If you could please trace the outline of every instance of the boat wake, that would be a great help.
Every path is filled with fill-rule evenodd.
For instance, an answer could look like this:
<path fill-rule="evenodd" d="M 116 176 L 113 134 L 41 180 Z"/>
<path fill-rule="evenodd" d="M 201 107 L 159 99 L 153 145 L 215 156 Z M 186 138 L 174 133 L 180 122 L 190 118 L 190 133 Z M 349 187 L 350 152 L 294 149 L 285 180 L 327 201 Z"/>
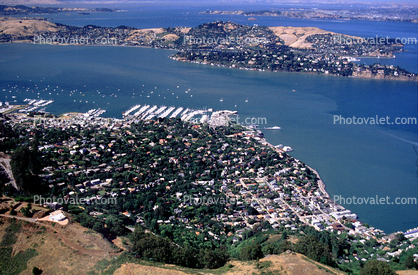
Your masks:
<path fill-rule="evenodd" d="M 397 136 L 395 135 L 383 132 L 385 134 L 394 138 L 405 142 L 413 145 L 418 146 L 418 142 L 411 141 Z"/>

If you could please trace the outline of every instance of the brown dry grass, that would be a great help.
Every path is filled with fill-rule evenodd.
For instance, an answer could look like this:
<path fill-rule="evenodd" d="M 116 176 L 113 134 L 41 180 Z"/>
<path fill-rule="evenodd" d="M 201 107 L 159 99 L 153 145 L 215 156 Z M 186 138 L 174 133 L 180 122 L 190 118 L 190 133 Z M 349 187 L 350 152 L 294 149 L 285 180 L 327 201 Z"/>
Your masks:
<path fill-rule="evenodd" d="M 132 31 L 131 34 L 139 35 L 143 35 L 152 33 L 157 34 L 163 33 L 165 30 L 162 28 L 150 28 L 148 29 L 140 29 Z"/>
<path fill-rule="evenodd" d="M 59 27 L 54 23 L 39 19 L 40 20 L 34 19 L 10 18 L 11 17 L 0 17 L 0 34 L 9 34 L 15 36 L 20 36 L 33 35 L 45 31 L 49 31 L 53 32 L 58 31 L 60 27 Z"/>
<path fill-rule="evenodd" d="M 397 271 L 397 274 L 402 275 L 418 275 L 418 270 L 406 270 L 402 271 Z"/>
<path fill-rule="evenodd" d="M 165 36 L 161 37 L 167 41 L 175 41 L 180 37 L 174 34 L 166 34 L 168 35 L 163 35 Z"/>
<path fill-rule="evenodd" d="M 312 35 L 319 34 L 325 34 L 327 33 L 332 34 L 336 34 L 336 33 L 324 30 L 314 27 L 289 27 L 280 26 L 276 27 L 268 27 L 275 35 L 280 37 L 284 41 L 285 45 L 295 48 L 299 48 L 304 49 L 311 47 L 312 43 L 305 42 L 306 38 Z M 355 37 L 346 35 L 344 35 L 350 37 Z"/>
<path fill-rule="evenodd" d="M 20 274 L 27 275 L 32 274 L 32 270 L 35 266 L 42 269 L 45 274 L 86 274 L 88 270 L 94 270 L 96 263 L 104 259 L 112 260 L 114 256 L 120 254 L 115 252 L 110 248 L 110 244 L 98 234 L 90 231 L 87 234 L 87 229 L 76 223 L 74 223 L 64 226 L 41 223 L 36 224 L 27 222 L 22 222 L 22 229 L 18 236 L 17 240 L 13 247 L 13 255 L 19 252 L 32 248 L 37 251 L 37 255 L 28 261 L 27 269 Z M 10 220 L 5 218 L 1 218 L 4 222 L 0 227 L 0 237 L 3 237 L 5 228 L 9 226 Z"/>
<path fill-rule="evenodd" d="M 280 255 L 272 255 L 260 260 L 260 263 L 271 262 L 271 266 L 266 269 L 273 272 L 275 271 L 280 272 L 280 274 L 298 275 L 307 274 L 317 275 L 328 274 L 344 274 L 344 273 L 329 267 L 323 265 L 318 263 L 314 264 L 310 262 L 304 260 L 302 255 L 295 253 L 284 253 Z M 234 267 L 228 272 L 224 275 L 232 275 L 236 274 L 245 275 L 258 274 L 265 269 L 257 269 L 256 264 L 251 264 L 235 261 L 231 263 Z M 318 268 L 320 265 L 323 269 Z"/>
<path fill-rule="evenodd" d="M 152 275 L 178 275 L 189 274 L 181 271 L 166 269 L 158 267 L 150 266 L 146 266 L 130 263 L 126 263 L 128 264 L 123 264 L 120 268 L 115 271 L 114 275 L 129 275 L 133 274 Z"/>
<path fill-rule="evenodd" d="M 187 34 L 190 30 L 192 28 L 188 27 L 183 27 L 181 30 L 181 31 L 183 34 Z"/>
<path fill-rule="evenodd" d="M 225 270 L 224 268 L 216 270 L 197 270 L 187 269 L 183 271 L 177 269 L 182 269 L 168 264 L 161 267 L 147 266 L 131 263 L 122 265 L 114 274 L 117 275 L 145 274 L 146 275 L 174 275 L 197 274 L 210 274 L 239 275 L 246 275 L 259 274 L 262 272 L 270 272 L 279 274 L 296 275 L 308 274 L 317 275 L 334 274 L 343 275 L 344 273 L 318 263 L 312 263 L 303 259 L 302 260 L 302 255 L 294 253 L 288 254 L 285 253 L 280 255 L 272 255 L 259 261 L 260 266 L 267 266 L 259 269 L 256 262 L 251 262 L 231 261 L 229 264 L 233 265 L 228 271 L 224 272 L 220 270 Z"/>
<path fill-rule="evenodd" d="M 279 26 L 281 27 L 269 27 L 269 29 L 273 31 L 275 35 L 279 36 L 283 40 L 285 44 L 291 47 L 300 48 L 309 48 L 312 44 L 304 41 L 308 36 L 316 34 L 333 33 L 333 32 L 326 31 L 315 27 L 285 27 Z"/>
<path fill-rule="evenodd" d="M 128 36 L 127 40 L 135 40 L 140 37 L 146 38 L 147 39 L 151 39 L 155 38 L 155 36 L 164 32 L 165 30 L 162 28 L 150 28 L 148 29 L 140 29 L 134 30 L 129 33 L 129 38 Z"/>

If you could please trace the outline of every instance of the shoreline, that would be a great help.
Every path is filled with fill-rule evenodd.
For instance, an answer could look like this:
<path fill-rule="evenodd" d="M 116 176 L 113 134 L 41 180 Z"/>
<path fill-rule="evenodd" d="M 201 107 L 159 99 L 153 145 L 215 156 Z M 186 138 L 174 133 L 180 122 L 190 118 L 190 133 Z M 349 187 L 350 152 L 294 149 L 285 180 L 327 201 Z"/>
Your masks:
<path fill-rule="evenodd" d="M 326 190 L 326 186 L 324 182 L 322 180 L 317 170 L 316 170 L 309 166 L 305 164 L 305 166 L 309 168 L 310 170 L 314 172 L 318 179 L 318 186 L 319 188 L 322 193 L 336 204 L 337 204 L 336 202 L 331 199 L 327 191 Z"/>
<path fill-rule="evenodd" d="M 325 197 L 326 197 L 332 201 L 333 201 L 334 204 L 342 206 L 331 199 L 327 191 L 326 190 L 326 186 L 319 174 L 317 170 L 314 169 L 308 165 L 304 162 L 291 156 L 291 157 L 300 162 L 301 162 L 308 168 L 316 175 L 318 179 L 317 181 L 318 187 Z M 264 140 L 272 150 L 282 153 L 286 153 L 286 154 L 288 153 L 277 148 L 269 142 L 268 142 L 266 138 L 263 138 Z M 244 126 L 244 128 L 248 129 L 249 130 L 253 130 L 252 128 L 248 128 Z"/>
<path fill-rule="evenodd" d="M 298 161 L 302 163 L 314 173 L 317 177 L 317 183 L 319 190 L 322 194 L 322 196 L 330 201 L 336 206 L 340 209 L 336 211 L 340 211 L 342 209 L 342 211 L 347 210 L 348 210 L 353 214 L 357 216 L 356 220 L 359 221 L 359 217 L 355 213 L 341 205 L 337 203 L 332 199 L 331 198 L 326 190 L 326 186 L 319 174 L 317 170 L 313 169 L 312 167 L 308 165 L 304 162 L 297 159 L 290 155 L 289 156 Z M 268 143 L 267 139 L 263 138 L 263 139 L 267 144 L 272 149 L 281 153 L 287 153 L 277 148 L 269 142 Z M 342 223 L 339 220 L 335 219 L 335 221 L 342 225 L 345 228 L 349 230 L 347 231 L 353 230 L 352 228 L 348 228 Z M 252 129 L 250 128 L 246 128 L 250 130 Z M 379 229 L 383 232 L 385 232 L 383 230 Z M 310 224 L 307 225 L 311 226 Z"/>
<path fill-rule="evenodd" d="M 223 68 L 231 69 L 235 69 L 251 71 L 267 72 L 280 73 L 297 73 L 301 74 L 320 75 L 327 76 L 340 77 L 344 78 L 345 77 L 350 78 L 363 79 L 386 80 L 403 81 L 418 82 L 418 77 L 415 76 L 415 79 L 410 79 L 395 77 L 379 77 L 378 75 L 374 76 L 357 75 L 343 76 L 339 75 L 331 74 L 308 72 L 301 72 L 283 71 L 271 70 L 267 70 L 264 68 L 258 68 L 238 67 L 234 67 L 218 64 L 212 63 L 206 62 L 208 63 L 195 62 L 179 59 L 172 56 L 168 58 L 178 61 L 192 64 L 205 65 L 215 66 Z M 158 49 L 160 48 L 155 48 Z"/>
<path fill-rule="evenodd" d="M 302 163 L 308 168 L 316 175 L 317 179 L 315 182 L 317 183 L 317 186 L 322 197 L 327 200 L 335 206 L 338 210 L 335 211 L 341 211 L 348 210 L 352 213 L 355 214 L 345 207 L 340 204 L 335 202 L 329 195 L 329 194 L 326 190 L 326 186 L 321 177 L 318 171 L 308 165 L 304 162 L 299 160 L 300 159 L 295 158 L 286 152 L 278 148 L 269 142 L 266 138 L 262 138 L 259 142 L 259 145 L 263 145 L 269 147 L 274 151 L 282 154 L 286 154 L 293 159 Z M 74 116 L 81 115 L 84 113 L 76 112 L 67 112 L 59 115 L 55 118 L 50 119 L 65 119 L 65 114 L 68 119 Z M 240 125 L 245 129 L 253 131 L 255 129 Z M 114 117 L 101 117 L 107 119 L 112 119 L 121 120 Z M 345 227 L 342 223 L 335 219 L 334 220 L 339 223 Z M 359 217 L 356 214 L 357 218 L 355 220 L 359 221 Z M 379 229 L 383 232 L 383 230 Z M 202 123 L 197 123 L 200 124 Z M 309 225 L 311 224 L 306 224 Z M 351 230 L 353 229 L 348 229 Z"/>

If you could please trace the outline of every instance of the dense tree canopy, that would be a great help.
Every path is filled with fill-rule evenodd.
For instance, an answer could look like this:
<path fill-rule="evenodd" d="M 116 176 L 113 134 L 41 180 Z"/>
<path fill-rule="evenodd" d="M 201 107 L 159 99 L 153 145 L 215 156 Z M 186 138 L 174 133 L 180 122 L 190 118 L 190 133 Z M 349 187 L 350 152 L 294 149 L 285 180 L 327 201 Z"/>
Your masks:
<path fill-rule="evenodd" d="M 375 260 L 368 260 L 360 272 L 360 275 L 396 275 L 396 272 L 391 269 L 388 264 L 385 263 L 381 261 Z"/>

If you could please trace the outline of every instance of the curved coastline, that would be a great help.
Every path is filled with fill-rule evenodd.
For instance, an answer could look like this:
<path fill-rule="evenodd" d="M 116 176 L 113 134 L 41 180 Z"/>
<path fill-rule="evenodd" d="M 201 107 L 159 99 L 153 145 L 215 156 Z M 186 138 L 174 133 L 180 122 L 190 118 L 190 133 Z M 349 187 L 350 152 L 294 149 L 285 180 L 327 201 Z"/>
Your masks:
<path fill-rule="evenodd" d="M 331 200 L 330 196 L 329 195 L 326 190 L 326 186 L 324 182 L 322 180 L 317 170 L 314 169 L 302 161 L 301 162 L 305 164 L 305 166 L 309 168 L 317 177 L 317 179 L 318 187 L 325 197 L 326 197 Z M 265 142 L 274 150 L 282 152 L 273 145 L 270 143 L 264 138 Z M 300 160 L 295 158 L 295 160 L 301 161 Z M 335 201 L 332 201 L 336 204 L 338 204 L 334 202 Z M 246 129 L 250 129 L 252 128 L 248 128 Z"/>
<path fill-rule="evenodd" d="M 330 197 L 326 190 L 326 186 L 324 182 L 322 180 L 319 174 L 316 170 L 305 164 L 305 166 L 309 168 L 311 171 L 315 173 L 318 179 L 318 186 L 320 190 L 324 195 L 325 196 L 329 198 L 330 198 Z"/>

